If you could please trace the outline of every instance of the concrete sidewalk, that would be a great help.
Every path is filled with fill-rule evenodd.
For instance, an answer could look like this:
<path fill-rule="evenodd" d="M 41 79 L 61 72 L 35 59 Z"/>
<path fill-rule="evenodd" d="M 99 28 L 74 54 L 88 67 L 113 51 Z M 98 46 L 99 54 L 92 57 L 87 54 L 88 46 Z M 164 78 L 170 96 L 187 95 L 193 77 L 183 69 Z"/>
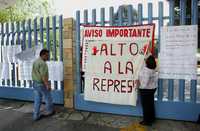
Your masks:
<path fill-rule="evenodd" d="M 157 120 L 153 126 L 148 127 L 139 125 L 138 123 L 143 118 L 137 117 L 123 116 L 110 114 L 98 113 L 79 111 L 71 111 L 66 109 L 61 106 L 56 106 L 56 114 L 50 117 L 47 117 L 35 122 L 32 120 L 32 116 L 33 104 L 29 102 L 22 102 L 18 101 L 4 100 L 0 99 L 0 117 L 1 121 L 0 124 L 0 131 L 200 131 L 200 125 L 190 122 L 179 121 L 167 120 Z"/>

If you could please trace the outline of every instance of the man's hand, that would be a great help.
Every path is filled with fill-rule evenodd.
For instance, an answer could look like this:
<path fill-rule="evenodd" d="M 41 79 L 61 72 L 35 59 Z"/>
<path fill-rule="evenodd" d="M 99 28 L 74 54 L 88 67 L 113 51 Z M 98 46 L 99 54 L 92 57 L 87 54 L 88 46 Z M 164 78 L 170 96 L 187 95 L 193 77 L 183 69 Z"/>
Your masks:
<path fill-rule="evenodd" d="M 45 86 L 47 89 L 47 90 L 51 91 L 51 86 L 49 82 L 48 81 L 48 77 L 43 77 L 43 81 L 45 85 Z"/>
<path fill-rule="evenodd" d="M 138 89 L 140 85 L 140 81 L 138 80 L 136 80 L 136 86 Z"/>
<path fill-rule="evenodd" d="M 51 91 L 51 84 L 49 82 L 46 86 L 47 90 Z"/>

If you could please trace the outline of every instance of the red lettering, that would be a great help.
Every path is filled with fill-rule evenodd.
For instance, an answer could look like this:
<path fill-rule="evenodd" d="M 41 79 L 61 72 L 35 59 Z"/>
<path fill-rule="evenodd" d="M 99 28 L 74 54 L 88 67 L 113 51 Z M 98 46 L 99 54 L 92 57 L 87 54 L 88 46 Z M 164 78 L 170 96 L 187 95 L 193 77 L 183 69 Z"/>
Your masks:
<path fill-rule="evenodd" d="M 115 34 L 114 32 L 115 36 L 114 34 L 115 38 L 119 33 L 119 30 L 117 29 L 115 29 Z"/>
<path fill-rule="evenodd" d="M 126 29 L 124 29 L 124 37 L 128 37 L 128 30 Z"/>
<path fill-rule="evenodd" d="M 84 36 L 87 37 L 102 37 L 102 30 L 101 29 L 97 30 L 99 29 L 94 29 L 90 30 L 85 30 L 84 32 Z"/>
<path fill-rule="evenodd" d="M 142 29 L 137 29 L 137 36 L 140 37 L 141 37 L 142 33 Z"/>
<path fill-rule="evenodd" d="M 147 37 L 150 37 L 150 29 L 147 29 L 146 34 Z"/>

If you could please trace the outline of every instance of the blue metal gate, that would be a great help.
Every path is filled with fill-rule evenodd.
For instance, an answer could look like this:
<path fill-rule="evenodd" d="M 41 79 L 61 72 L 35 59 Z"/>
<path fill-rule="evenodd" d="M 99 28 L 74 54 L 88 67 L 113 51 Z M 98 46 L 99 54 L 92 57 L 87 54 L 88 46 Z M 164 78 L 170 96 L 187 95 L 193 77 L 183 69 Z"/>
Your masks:
<path fill-rule="evenodd" d="M 55 16 L 51 17 L 42 18 L 38 19 L 36 17 L 33 21 L 30 19 L 26 21 L 9 23 L 1 23 L 1 33 L 0 31 L 1 40 L 0 38 L 1 44 L 1 51 L 2 51 L 9 46 L 9 48 L 16 47 L 14 46 L 19 45 L 19 49 L 26 50 L 24 49 L 35 47 L 36 45 L 40 45 L 45 48 L 47 48 L 50 52 L 50 59 L 54 61 L 63 61 L 63 20 L 62 15 L 57 18 L 58 17 Z M 5 98 L 23 100 L 28 100 L 32 101 L 33 99 L 33 94 L 32 81 L 30 80 L 20 80 L 19 77 L 20 73 L 19 75 L 18 69 L 19 63 L 17 62 L 4 61 L 3 58 L 6 54 L 5 52 L 0 54 L 1 60 L 1 64 L 7 62 L 9 66 L 9 78 L 7 79 L 1 79 L 0 82 L 0 98 Z M 52 94 L 54 103 L 63 104 L 64 102 L 63 85 L 63 81 L 52 81 L 50 86 L 54 86 L 54 88 Z"/>
<path fill-rule="evenodd" d="M 156 27 L 158 34 L 157 38 L 158 42 L 158 50 L 159 52 L 160 30 L 163 25 L 174 25 L 177 20 L 180 24 L 178 25 L 185 25 L 187 19 L 191 19 L 190 20 L 189 24 L 198 24 L 198 0 L 191 0 L 191 14 L 188 16 L 186 16 L 186 0 L 180 0 L 180 15 L 176 16 L 174 13 L 174 0 L 169 0 L 169 16 L 164 16 L 163 6 L 163 2 L 158 2 L 158 16 L 153 16 L 153 4 L 148 2 L 148 17 L 143 17 L 143 5 L 141 4 L 138 5 L 137 13 L 137 17 L 133 17 L 133 6 L 128 4 L 127 11 L 127 18 L 123 14 L 122 7 L 120 7 L 117 13 L 117 17 L 114 13 L 114 8 L 112 7 L 109 8 L 109 20 L 105 20 L 105 9 L 101 7 L 100 14 L 100 19 L 101 20 L 97 21 L 96 14 L 96 9 L 92 9 L 92 15 L 91 22 L 89 22 L 88 17 L 88 10 L 83 11 L 83 20 L 80 15 L 80 11 L 76 11 L 76 63 L 78 63 L 76 68 L 76 72 L 77 80 L 75 94 L 75 108 L 77 109 L 97 112 L 101 112 L 121 114 L 128 115 L 141 116 L 142 114 L 141 106 L 139 105 L 135 107 L 131 106 L 114 105 L 110 104 L 92 102 L 84 100 L 84 93 L 82 89 L 80 67 L 80 57 L 81 25 L 97 25 L 104 26 L 108 25 L 113 26 L 117 25 L 118 26 L 130 25 L 157 22 Z M 200 90 L 197 85 L 197 80 L 193 80 L 189 81 L 185 80 L 163 79 L 159 79 L 157 92 L 155 101 L 156 105 L 156 116 L 159 118 L 165 118 L 170 119 L 181 120 L 196 121 L 198 116 L 200 112 L 200 100 L 199 96 Z"/>

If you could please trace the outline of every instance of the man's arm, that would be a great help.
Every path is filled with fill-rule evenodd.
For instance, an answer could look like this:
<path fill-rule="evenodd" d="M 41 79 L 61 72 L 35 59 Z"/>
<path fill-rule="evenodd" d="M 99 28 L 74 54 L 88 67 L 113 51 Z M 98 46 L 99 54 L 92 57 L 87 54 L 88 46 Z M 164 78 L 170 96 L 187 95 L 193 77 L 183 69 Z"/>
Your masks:
<path fill-rule="evenodd" d="M 48 81 L 48 77 L 42 77 L 42 79 L 46 88 L 48 89 L 46 90 L 51 90 L 51 86 Z"/>

